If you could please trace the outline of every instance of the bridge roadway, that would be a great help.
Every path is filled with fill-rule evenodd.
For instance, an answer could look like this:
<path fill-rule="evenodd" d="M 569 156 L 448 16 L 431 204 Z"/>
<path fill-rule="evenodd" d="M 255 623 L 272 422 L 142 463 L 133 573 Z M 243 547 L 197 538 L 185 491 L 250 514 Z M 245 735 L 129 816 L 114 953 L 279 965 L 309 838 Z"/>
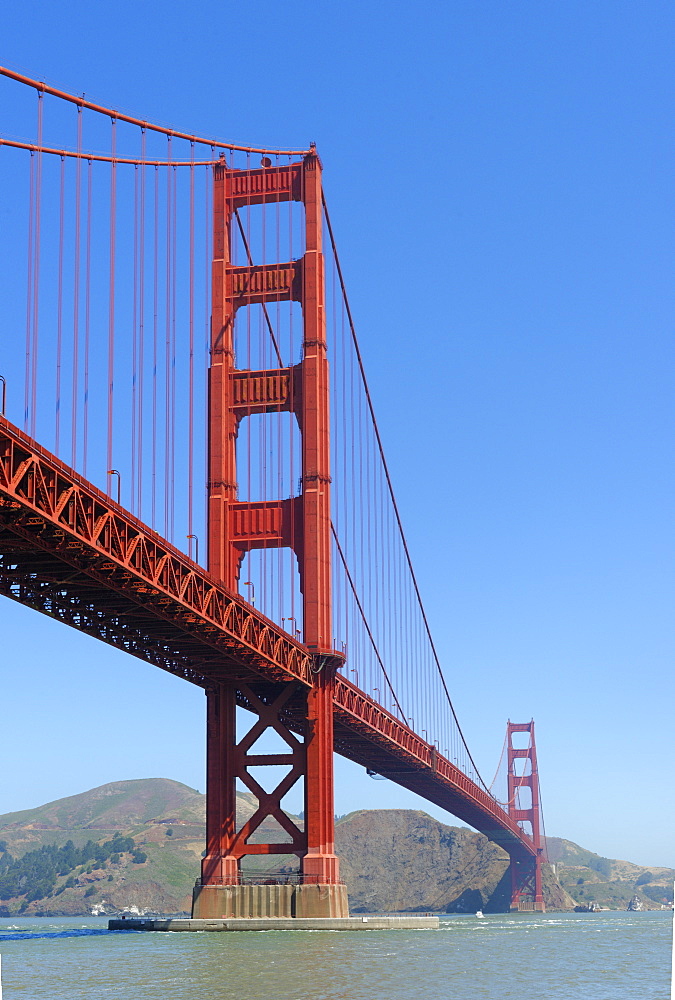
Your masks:
<path fill-rule="evenodd" d="M 0 415 L 0 593 L 205 688 L 214 682 L 243 682 L 261 694 L 293 681 L 299 690 L 310 685 L 314 656 L 305 646 L 212 578 L 199 566 Z M 429 800 L 497 842 L 517 861 L 537 856 L 531 840 L 490 795 L 418 735 L 338 672 L 334 700 L 335 752 L 373 770 Z M 286 721 L 290 728 L 302 733 L 301 698 L 288 700 Z"/>

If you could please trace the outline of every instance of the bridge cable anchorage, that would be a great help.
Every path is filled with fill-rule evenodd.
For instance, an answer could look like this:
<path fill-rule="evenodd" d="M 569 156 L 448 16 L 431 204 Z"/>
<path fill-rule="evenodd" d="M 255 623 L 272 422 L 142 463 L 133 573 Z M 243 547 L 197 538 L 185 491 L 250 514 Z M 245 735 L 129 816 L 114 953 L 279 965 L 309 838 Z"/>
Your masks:
<path fill-rule="evenodd" d="M 432 653 L 448 704 L 470 762 L 483 788 L 489 793 L 489 789 L 482 777 L 468 747 L 451 699 L 433 640 L 407 543 L 379 430 L 357 338 L 355 326 L 349 302 L 332 226 L 325 197 L 322 191 L 322 204 L 343 298 L 345 305 L 354 348 L 370 414 L 389 493 L 413 586 Z"/>
<path fill-rule="evenodd" d="M 156 125 L 128 114 L 91 102 L 62 90 L 55 88 L 5 67 L 0 66 L 0 75 L 32 88 L 43 94 L 47 94 L 76 105 L 80 109 L 90 110 L 115 120 L 134 125 L 164 135 L 215 148 L 250 153 L 275 154 L 287 156 L 306 156 L 312 149 L 301 149 L 281 150 L 228 143 L 183 132 L 160 125 Z"/>

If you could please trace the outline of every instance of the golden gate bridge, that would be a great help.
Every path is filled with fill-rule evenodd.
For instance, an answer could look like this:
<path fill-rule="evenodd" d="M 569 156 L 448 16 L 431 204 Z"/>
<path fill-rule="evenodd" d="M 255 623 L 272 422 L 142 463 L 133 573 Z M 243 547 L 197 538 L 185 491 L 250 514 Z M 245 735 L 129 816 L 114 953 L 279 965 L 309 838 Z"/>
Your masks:
<path fill-rule="evenodd" d="M 3 210 L 13 240 L 0 278 L 5 314 L 0 370 L 0 593 L 203 687 L 207 700 L 207 842 L 192 912 L 199 917 L 238 913 L 243 860 L 252 855 L 297 855 L 293 911 L 298 916 L 346 916 L 347 898 L 334 845 L 333 760 L 334 751 L 424 797 L 498 842 L 511 857 L 512 908 L 543 909 L 541 870 L 544 852 L 533 722 L 506 726 L 506 785 L 501 802 L 483 781 L 461 731 L 423 606 L 375 417 L 322 183 L 322 164 L 315 147 L 285 151 L 237 146 L 155 125 L 0 68 L 6 94 L 0 143 Z M 283 799 L 298 782 L 304 785 L 304 823 L 300 826 L 283 810 Z M 239 829 L 235 816 L 238 781 L 257 799 L 257 811 Z M 258 741 L 271 729 L 282 752 L 263 753 Z M 278 830 L 276 842 L 258 843 L 261 823 Z M 245 708 L 254 722 L 242 733 L 236 708 Z M 407 419 L 424 401 L 408 400 Z"/>

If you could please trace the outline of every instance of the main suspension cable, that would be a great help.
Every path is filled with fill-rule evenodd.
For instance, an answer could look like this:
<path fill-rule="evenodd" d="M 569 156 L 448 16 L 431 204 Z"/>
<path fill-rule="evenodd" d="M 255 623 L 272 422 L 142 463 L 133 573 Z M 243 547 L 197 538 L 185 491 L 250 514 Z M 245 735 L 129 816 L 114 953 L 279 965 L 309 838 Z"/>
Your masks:
<path fill-rule="evenodd" d="M 360 600 L 334 525 L 331 520 L 331 530 L 344 570 L 370 641 L 386 681 L 396 705 L 406 725 L 410 725 L 406 716 L 400 704 L 393 686 L 387 672 L 380 654 Z"/>
<path fill-rule="evenodd" d="M 459 723 L 447 686 L 433 640 L 419 589 L 393 488 L 391 479 L 368 385 L 362 358 L 356 335 L 356 330 L 350 306 L 325 196 L 322 191 L 322 201 L 325 218 L 345 306 L 353 344 L 375 435 L 384 473 L 411 579 L 433 657 L 453 718 L 470 762 L 482 786 L 489 794 L 489 790 L 482 777 L 474 761 Z"/>
<path fill-rule="evenodd" d="M 51 95 L 78 106 L 79 108 L 93 111 L 115 120 L 138 126 L 171 137 L 213 147 L 250 153 L 273 154 L 296 156 L 305 156 L 310 150 L 278 150 L 265 147 L 256 147 L 223 142 L 201 137 L 151 123 L 133 116 L 86 100 L 84 96 L 80 97 L 58 89 L 7 68 L 0 66 L 0 75 L 35 89 L 39 92 Z"/>
<path fill-rule="evenodd" d="M 63 157 L 92 161 L 141 166 L 170 166 L 175 167 L 210 166 L 217 165 L 220 161 L 216 159 L 175 161 L 140 158 L 117 157 L 109 155 L 50 147 L 39 144 L 31 143 L 0 137 L 0 145 L 29 151 L 56 155 Z"/>

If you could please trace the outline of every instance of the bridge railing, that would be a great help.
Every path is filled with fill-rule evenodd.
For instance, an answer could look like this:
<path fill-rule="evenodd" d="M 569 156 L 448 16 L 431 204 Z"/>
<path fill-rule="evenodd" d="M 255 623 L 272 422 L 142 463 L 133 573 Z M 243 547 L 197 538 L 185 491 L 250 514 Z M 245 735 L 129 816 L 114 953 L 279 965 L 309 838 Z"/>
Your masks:
<path fill-rule="evenodd" d="M 316 875 L 309 875 L 298 872 L 286 873 L 282 872 L 263 872 L 257 873 L 244 871 L 231 878 L 224 878 L 210 877 L 207 884 L 199 878 L 195 880 L 195 887 L 201 887 L 202 884 L 227 886 L 232 885 L 300 885 L 321 884 L 321 877 Z M 336 884 L 345 884 L 343 880 L 338 880 Z"/>

